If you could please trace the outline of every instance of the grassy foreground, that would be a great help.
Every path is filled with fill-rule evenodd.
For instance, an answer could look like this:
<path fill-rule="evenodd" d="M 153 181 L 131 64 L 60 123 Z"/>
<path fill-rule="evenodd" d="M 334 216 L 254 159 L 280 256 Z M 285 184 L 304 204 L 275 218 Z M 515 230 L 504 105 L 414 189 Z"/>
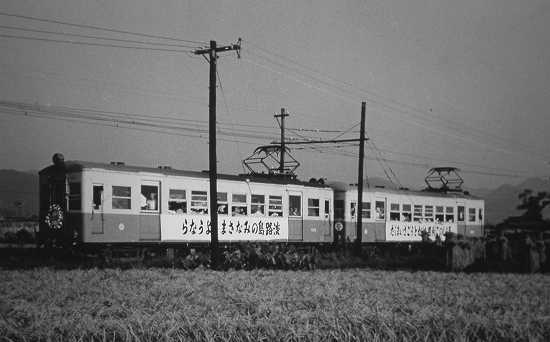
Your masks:
<path fill-rule="evenodd" d="M 550 275 L 484 274 L 459 274 L 451 273 L 355 270 L 298 272 L 265 270 L 220 272 L 205 270 L 188 271 L 167 269 L 99 270 L 68 270 L 34 269 L 25 271 L 0 271 L 0 340 L 106 340 L 129 341 L 184 340 L 224 341 L 293 340 L 311 341 L 326 340 L 407 340 L 411 341 L 498 340 L 550 340 Z"/>

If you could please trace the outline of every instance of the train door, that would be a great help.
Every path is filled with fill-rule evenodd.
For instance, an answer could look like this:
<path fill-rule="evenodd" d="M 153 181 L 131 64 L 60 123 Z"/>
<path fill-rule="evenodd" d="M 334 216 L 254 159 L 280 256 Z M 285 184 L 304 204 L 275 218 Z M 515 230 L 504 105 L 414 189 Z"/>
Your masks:
<path fill-rule="evenodd" d="M 337 244 L 345 242 L 345 203 L 344 199 L 338 199 L 337 200 L 335 196 L 334 203 L 334 225 L 333 229 L 334 243 Z"/>
<path fill-rule="evenodd" d="M 288 200 L 289 212 L 288 210 L 289 240 L 292 241 L 299 241 L 303 240 L 303 219 L 302 196 L 302 192 L 296 191 L 288 191 Z"/>
<path fill-rule="evenodd" d="M 104 234 L 105 219 L 104 214 L 104 184 L 94 183 L 92 186 L 92 207 L 91 214 L 89 222 L 90 229 L 92 234 Z"/>
<path fill-rule="evenodd" d="M 322 239 L 326 242 L 330 242 L 332 239 L 331 240 L 332 234 L 332 223 L 330 219 L 331 211 L 331 204 L 330 200 L 326 199 L 324 201 L 324 208 L 322 208 L 322 215 L 323 219 L 321 228 L 324 233 L 324 239 Z"/>
<path fill-rule="evenodd" d="M 376 196 L 375 201 L 375 210 L 374 214 L 375 222 L 374 229 L 375 231 L 373 232 L 375 237 L 383 237 L 387 238 L 386 235 L 387 206 L 387 198 L 384 196 Z M 363 227 L 363 237 L 369 234 L 368 230 Z"/>
<path fill-rule="evenodd" d="M 457 234 L 464 235 L 465 235 L 466 231 L 465 209 L 465 204 L 463 201 L 459 201 L 458 203 L 457 201 Z"/>
<path fill-rule="evenodd" d="M 140 204 L 139 227 L 139 237 L 141 241 L 156 241 L 160 240 L 160 186 L 160 182 L 156 181 L 142 181 L 140 188 Z"/>

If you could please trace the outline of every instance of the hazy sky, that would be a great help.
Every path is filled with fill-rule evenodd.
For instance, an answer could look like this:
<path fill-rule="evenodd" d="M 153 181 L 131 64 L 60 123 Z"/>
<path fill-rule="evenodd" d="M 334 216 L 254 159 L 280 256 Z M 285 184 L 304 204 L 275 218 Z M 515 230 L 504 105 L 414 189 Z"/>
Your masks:
<path fill-rule="evenodd" d="M 286 127 L 344 131 L 359 123 L 361 101 L 367 101 L 367 133 L 380 152 L 367 148 L 367 176 L 385 176 L 377 158 L 388 159 L 384 167 L 389 166 L 403 184 L 420 185 L 428 166 L 458 166 L 469 187 L 493 187 L 503 183 L 516 183 L 529 176 L 550 177 L 550 152 L 547 139 L 550 128 L 550 1 L 483 0 L 275 1 L 225 1 L 49 0 L 45 1 L 1 0 L 0 12 L 202 42 L 216 40 L 219 45 L 233 43 L 242 36 L 242 59 L 237 59 L 235 53 L 223 53 L 219 59 L 218 116 L 221 131 L 235 135 L 221 135 L 218 145 L 219 171 L 226 173 L 243 172 L 241 162 L 257 145 L 268 144 L 280 134 L 273 116 L 283 106 L 290 114 Z M 166 165 L 183 169 L 200 170 L 208 168 L 207 134 L 201 132 L 208 117 L 208 65 L 204 59 L 190 53 L 70 44 L 4 37 L 17 36 L 117 45 L 143 46 L 190 51 L 203 44 L 147 38 L 0 15 L 0 101 L 36 104 L 54 112 L 48 115 L 59 118 L 61 106 L 87 110 L 82 115 L 100 115 L 89 110 L 127 113 L 137 120 L 154 116 L 176 118 L 188 129 L 173 135 L 124 128 L 128 125 L 96 120 L 92 125 L 74 121 L 31 117 L 0 106 L 0 168 L 39 169 L 48 165 L 54 152 L 64 152 L 66 159 L 101 161 L 124 161 L 128 164 L 149 166 Z M 358 162 L 352 157 L 358 148 L 324 146 L 316 150 L 293 150 L 293 154 L 302 164 L 298 174 L 303 178 L 316 177 L 355 182 Z M 333 137 L 340 134 L 287 131 L 287 137 Z M 67 34 L 110 37 L 121 41 L 109 41 L 73 36 Z M 183 47 L 135 44 L 128 40 L 187 46 Z M 341 137 L 357 137 L 357 127 Z M 63 32 L 64 36 L 30 30 Z"/>

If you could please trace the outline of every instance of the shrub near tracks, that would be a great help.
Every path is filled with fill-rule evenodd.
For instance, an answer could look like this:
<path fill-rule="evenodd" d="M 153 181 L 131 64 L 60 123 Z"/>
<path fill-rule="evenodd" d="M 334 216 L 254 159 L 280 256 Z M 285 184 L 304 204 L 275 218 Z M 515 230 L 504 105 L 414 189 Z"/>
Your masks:
<path fill-rule="evenodd" d="M 395 272 L 362 270 L 298 272 L 265 270 L 221 272 L 202 270 L 189 271 L 164 269 L 136 270 L 66 270 L 36 269 L 23 271 L 0 271 L 0 335 L 9 340 L 86 340 L 90 339 L 127 341 L 186 340 L 224 341 L 293 340 L 311 341 L 326 340 L 424 340 L 428 341 L 481 340 L 503 341 L 550 340 L 550 277 L 545 275 L 463 274 L 424 272 Z"/>

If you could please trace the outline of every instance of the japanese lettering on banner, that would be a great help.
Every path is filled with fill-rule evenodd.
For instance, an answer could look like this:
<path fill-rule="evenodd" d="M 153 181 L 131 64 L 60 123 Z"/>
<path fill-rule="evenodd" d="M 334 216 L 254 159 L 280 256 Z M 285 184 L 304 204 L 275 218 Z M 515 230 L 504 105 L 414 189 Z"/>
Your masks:
<path fill-rule="evenodd" d="M 436 236 L 440 237 L 443 242 L 445 239 L 445 233 L 450 232 L 457 233 L 457 224 L 452 222 L 445 223 L 429 222 L 411 222 L 389 221 L 386 224 L 386 241 L 422 241 L 422 232 L 426 231 L 430 240 L 435 240 Z"/>
<path fill-rule="evenodd" d="M 280 217 L 226 216 L 218 216 L 218 237 L 219 241 L 259 241 L 288 240 L 288 221 Z M 211 238 L 211 233 L 210 216 L 206 215 L 183 215 L 161 214 L 161 241 L 203 241 L 208 242 Z"/>

